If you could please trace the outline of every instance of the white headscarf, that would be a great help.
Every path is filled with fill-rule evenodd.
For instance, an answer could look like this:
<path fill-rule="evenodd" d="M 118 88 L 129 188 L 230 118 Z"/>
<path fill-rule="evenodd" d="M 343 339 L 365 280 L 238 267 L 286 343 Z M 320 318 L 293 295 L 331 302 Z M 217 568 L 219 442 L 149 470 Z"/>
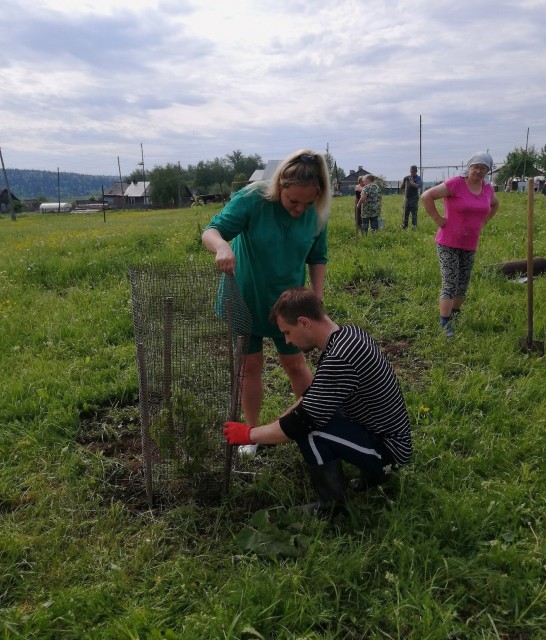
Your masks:
<path fill-rule="evenodd" d="M 488 167 L 489 172 L 491 172 L 493 167 L 493 160 L 491 155 L 487 152 L 475 152 L 472 156 L 467 163 L 467 167 L 461 174 L 461 176 L 466 177 L 468 174 L 468 169 L 473 165 L 478 164 L 482 164 Z"/>

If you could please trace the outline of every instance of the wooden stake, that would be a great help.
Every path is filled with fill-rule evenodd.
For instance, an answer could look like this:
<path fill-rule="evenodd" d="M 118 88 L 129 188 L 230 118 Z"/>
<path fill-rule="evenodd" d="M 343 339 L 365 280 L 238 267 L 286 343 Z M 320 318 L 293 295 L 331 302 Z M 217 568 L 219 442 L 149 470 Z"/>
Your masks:
<path fill-rule="evenodd" d="M 150 418 L 148 386 L 144 344 L 139 342 L 137 345 L 137 354 L 139 374 L 139 393 L 140 407 L 141 429 L 142 447 L 145 477 L 145 481 L 146 491 L 149 508 L 152 509 L 153 503 L 152 468 L 150 446 Z"/>

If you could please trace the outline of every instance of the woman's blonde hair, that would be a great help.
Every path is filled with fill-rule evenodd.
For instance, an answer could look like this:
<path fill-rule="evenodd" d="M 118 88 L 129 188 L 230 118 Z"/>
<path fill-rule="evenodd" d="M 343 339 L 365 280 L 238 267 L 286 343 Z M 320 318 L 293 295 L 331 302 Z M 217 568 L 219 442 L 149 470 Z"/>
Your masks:
<path fill-rule="evenodd" d="M 314 204 L 317 212 L 319 227 L 323 228 L 327 222 L 330 211 L 331 199 L 331 191 L 328 167 L 324 156 L 309 149 L 302 149 L 291 154 L 281 161 L 274 172 L 270 181 L 258 183 L 254 188 L 260 188 L 265 199 L 272 201 L 280 201 L 281 189 L 296 185 L 303 186 L 314 185 L 318 190 L 318 195 Z"/>

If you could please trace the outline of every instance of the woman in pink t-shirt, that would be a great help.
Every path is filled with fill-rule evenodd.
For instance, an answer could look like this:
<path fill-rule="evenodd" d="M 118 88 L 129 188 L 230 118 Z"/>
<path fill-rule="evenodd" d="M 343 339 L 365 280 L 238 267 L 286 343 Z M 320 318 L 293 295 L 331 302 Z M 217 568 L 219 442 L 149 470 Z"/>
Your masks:
<path fill-rule="evenodd" d="M 481 231 L 484 226 L 498 210 L 499 203 L 492 186 L 483 180 L 492 169 L 493 161 L 489 153 L 481 152 L 473 155 L 467 164 L 467 169 L 462 176 L 452 178 L 424 192 L 421 197 L 425 209 L 439 228 L 435 238 L 440 265 L 442 280 L 442 286 L 439 304 L 441 325 L 449 338 L 454 335 L 452 320 L 460 311 L 469 283 Z M 444 217 L 438 212 L 435 200 L 444 199 Z"/>

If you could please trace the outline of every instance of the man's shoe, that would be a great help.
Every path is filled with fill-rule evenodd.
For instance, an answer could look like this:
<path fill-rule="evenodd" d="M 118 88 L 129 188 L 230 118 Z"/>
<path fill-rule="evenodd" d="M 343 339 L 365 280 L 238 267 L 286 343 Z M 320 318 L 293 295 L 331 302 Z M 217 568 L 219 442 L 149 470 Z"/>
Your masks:
<path fill-rule="evenodd" d="M 318 495 L 319 499 L 317 502 L 301 506 L 299 509 L 307 514 L 321 518 L 332 518 L 341 513 L 346 513 L 345 480 L 341 460 L 338 459 L 322 465 L 306 465 L 312 486 Z"/>

